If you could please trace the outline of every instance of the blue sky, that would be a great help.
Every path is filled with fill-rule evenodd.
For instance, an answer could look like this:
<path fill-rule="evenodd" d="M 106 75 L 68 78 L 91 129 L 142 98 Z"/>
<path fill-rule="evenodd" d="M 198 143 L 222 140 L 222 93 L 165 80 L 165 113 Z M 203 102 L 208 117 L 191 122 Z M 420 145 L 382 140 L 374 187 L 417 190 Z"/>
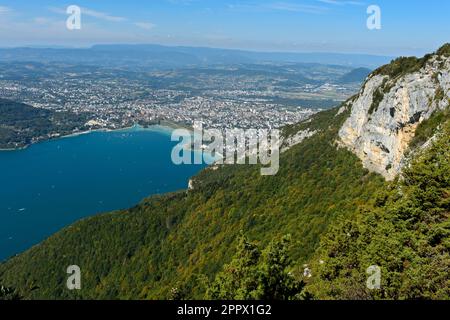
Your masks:
<path fill-rule="evenodd" d="M 215 0 L 72 0 L 0 0 L 0 47 L 31 45 L 48 46 L 87 46 L 99 43 L 156 43 L 170 45 L 185 45 L 248 49 L 261 51 L 342 52 L 400 55 L 421 54 L 432 51 L 444 43 L 450 41 L 450 1 L 446 0 L 260 0 L 247 1 Z M 70 5 L 78 5 L 82 10 L 82 30 L 68 31 L 65 26 L 67 15 L 64 10 Z M 367 30 L 367 7 L 374 4 L 381 8 L 382 30 Z"/>

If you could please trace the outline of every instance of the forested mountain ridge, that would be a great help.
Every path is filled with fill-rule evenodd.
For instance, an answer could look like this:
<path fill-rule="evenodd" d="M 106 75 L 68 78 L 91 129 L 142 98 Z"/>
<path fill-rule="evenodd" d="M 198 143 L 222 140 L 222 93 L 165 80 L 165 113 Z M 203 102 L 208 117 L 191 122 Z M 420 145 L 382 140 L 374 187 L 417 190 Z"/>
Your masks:
<path fill-rule="evenodd" d="M 223 266 L 231 262 L 241 230 L 248 238 L 263 246 L 290 233 L 289 254 L 293 262 L 290 272 L 295 278 L 307 282 L 304 290 L 317 298 L 395 298 L 448 298 L 448 248 L 450 231 L 448 225 L 450 191 L 448 105 L 437 109 L 427 118 L 418 118 L 413 138 L 409 143 L 409 164 L 402 177 L 393 182 L 387 182 L 383 177 L 364 168 L 362 162 L 352 151 L 341 147 L 339 131 L 352 115 L 355 96 L 338 108 L 316 114 L 310 120 L 284 129 L 286 151 L 281 155 L 279 173 L 274 176 L 260 176 L 258 166 L 222 166 L 214 170 L 208 168 L 193 178 L 195 189 L 150 198 L 133 208 L 85 219 L 61 231 L 40 244 L 0 265 L 0 280 L 5 286 L 15 288 L 25 298 L 150 299 L 175 298 L 203 298 L 219 271 L 223 277 L 229 268 Z M 383 271 L 381 291 L 367 291 L 365 269 L 371 265 L 378 265 Z M 82 290 L 70 291 L 66 288 L 66 268 L 71 265 L 81 266 Z M 309 264 L 313 278 L 304 277 L 304 264 Z M 392 66 L 373 72 L 395 72 L 395 60 Z M 409 64 L 402 72 L 408 73 L 416 67 Z M 445 57 L 450 45 L 439 49 Z"/>
<path fill-rule="evenodd" d="M 357 83 L 363 82 L 366 78 L 371 72 L 371 70 L 366 68 L 357 68 L 342 76 L 339 80 L 340 83 L 348 83 L 359 82 Z"/>

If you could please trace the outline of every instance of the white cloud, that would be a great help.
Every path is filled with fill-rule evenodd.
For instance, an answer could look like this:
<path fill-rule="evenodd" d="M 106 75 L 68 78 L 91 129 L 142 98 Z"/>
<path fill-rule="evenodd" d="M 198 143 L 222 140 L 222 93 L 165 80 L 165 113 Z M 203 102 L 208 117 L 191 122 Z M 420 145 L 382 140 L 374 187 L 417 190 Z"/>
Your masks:
<path fill-rule="evenodd" d="M 107 13 L 93 10 L 87 8 L 81 7 L 81 14 L 84 15 L 103 20 L 113 22 L 122 22 L 127 21 L 127 18 L 119 16 L 114 16 Z M 66 10 L 61 8 L 54 7 L 50 7 L 49 10 L 55 13 L 67 15 Z"/>
<path fill-rule="evenodd" d="M 332 0 L 316 0 L 319 2 L 327 4 L 338 5 L 362 5 L 364 4 L 358 1 L 352 1 Z"/>
<path fill-rule="evenodd" d="M 88 9 L 86 8 L 81 8 L 81 14 L 82 14 L 96 18 L 101 19 L 108 21 L 115 22 L 122 22 L 127 20 L 126 18 L 118 16 L 113 16 L 109 14 L 102 12 L 97 11 Z"/>
<path fill-rule="evenodd" d="M 2 6 L 0 6 L 0 14 L 7 14 L 13 11 L 12 10 L 12 9 L 8 7 Z"/>
<path fill-rule="evenodd" d="M 249 11 L 260 10 L 258 11 L 265 10 L 281 11 L 294 12 L 298 12 L 316 14 L 320 14 L 325 13 L 330 11 L 330 5 L 334 6 L 357 5 L 363 5 L 363 3 L 356 0 L 315 0 L 317 3 L 317 5 L 311 4 L 301 4 L 297 2 L 289 1 L 283 1 L 264 3 L 259 4 L 255 3 L 249 4 L 229 4 L 228 8 L 232 10 L 245 10 Z"/>
<path fill-rule="evenodd" d="M 277 11 L 298 12 L 316 14 L 320 14 L 325 12 L 329 9 L 325 6 L 301 4 L 290 2 L 271 2 L 273 3 L 251 4 L 229 4 L 228 7 L 230 10 L 259 11 Z"/>
<path fill-rule="evenodd" d="M 295 12 L 314 13 L 322 13 L 327 10 L 325 7 L 312 5 L 307 5 L 294 3 L 286 2 L 276 2 L 274 3 L 265 5 L 266 8 L 274 10 L 285 11 Z"/>
<path fill-rule="evenodd" d="M 150 30 L 154 28 L 156 25 L 150 22 L 137 22 L 133 24 L 138 27 L 146 30 Z"/>

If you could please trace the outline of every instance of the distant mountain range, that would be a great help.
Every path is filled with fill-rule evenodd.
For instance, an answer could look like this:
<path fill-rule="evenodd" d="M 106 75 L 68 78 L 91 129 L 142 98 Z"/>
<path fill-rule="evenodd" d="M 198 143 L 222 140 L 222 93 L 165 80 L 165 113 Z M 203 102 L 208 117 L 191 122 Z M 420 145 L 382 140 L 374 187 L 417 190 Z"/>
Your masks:
<path fill-rule="evenodd" d="M 372 70 L 362 67 L 361 68 L 357 68 L 342 76 L 338 81 L 340 83 L 344 83 L 342 84 L 349 83 L 354 83 L 359 82 L 357 83 L 363 82 L 366 78 L 371 72 Z"/>
<path fill-rule="evenodd" d="M 103 65 L 118 64 L 144 66 L 149 66 L 157 68 L 168 68 L 204 65 L 255 63 L 313 63 L 333 65 L 343 65 L 357 68 L 361 67 L 374 68 L 389 62 L 393 57 L 363 54 L 317 53 L 258 52 L 238 50 L 209 48 L 203 47 L 175 47 L 156 45 L 96 45 L 90 48 L 30 48 L 26 47 L 16 48 L 6 48 L 0 49 L 0 61 L 55 62 L 77 63 Z"/>

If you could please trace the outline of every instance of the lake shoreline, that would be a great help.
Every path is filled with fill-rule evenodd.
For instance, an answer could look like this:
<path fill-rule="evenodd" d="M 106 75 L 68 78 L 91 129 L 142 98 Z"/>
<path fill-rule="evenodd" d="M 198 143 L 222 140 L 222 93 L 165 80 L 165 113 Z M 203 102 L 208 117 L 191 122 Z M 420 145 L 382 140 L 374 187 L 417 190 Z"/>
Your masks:
<path fill-rule="evenodd" d="M 135 128 L 139 128 L 143 130 L 151 130 L 158 126 L 164 129 L 160 131 L 173 132 L 171 131 L 178 129 L 183 129 L 192 130 L 187 127 L 182 126 L 175 123 L 168 122 L 164 122 L 161 124 L 153 124 L 148 126 L 144 126 L 137 124 L 130 126 L 118 128 L 103 128 L 88 130 L 66 134 L 58 136 L 50 137 L 41 139 L 21 147 L 13 148 L 0 148 L 0 152 L 10 152 L 26 150 L 33 145 L 45 142 L 54 140 L 70 138 L 97 132 L 114 132 L 127 131 Z"/>

